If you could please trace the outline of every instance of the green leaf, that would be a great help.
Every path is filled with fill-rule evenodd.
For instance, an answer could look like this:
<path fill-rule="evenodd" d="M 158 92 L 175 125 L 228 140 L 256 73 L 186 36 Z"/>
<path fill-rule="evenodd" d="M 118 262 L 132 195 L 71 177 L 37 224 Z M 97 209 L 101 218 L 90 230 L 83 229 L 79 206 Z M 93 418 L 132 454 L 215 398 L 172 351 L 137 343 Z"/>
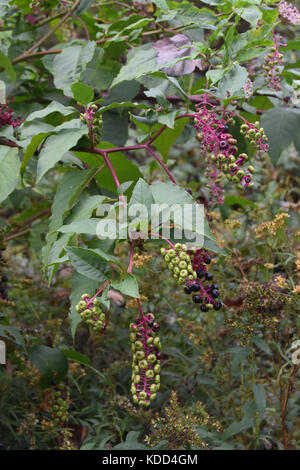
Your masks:
<path fill-rule="evenodd" d="M 95 173 L 95 169 L 89 170 L 69 170 L 64 176 L 55 194 L 52 206 L 52 214 L 50 218 L 49 231 L 46 240 L 47 242 L 42 251 L 43 260 L 44 264 L 49 264 L 59 257 L 61 252 L 68 243 L 72 234 L 66 234 L 62 236 L 57 240 L 57 231 L 63 224 L 65 218 L 69 215 L 71 210 L 88 182 Z M 85 219 L 91 215 L 92 211 L 99 207 L 105 196 L 93 196 L 84 199 L 78 203 L 74 209 L 74 213 L 70 217 L 70 223 L 77 217 L 81 220 Z M 55 266 L 48 269 L 48 278 L 51 279 L 58 266 Z"/>
<path fill-rule="evenodd" d="M 256 27 L 257 23 L 262 17 L 262 13 L 260 9 L 256 6 L 254 5 L 250 5 L 252 6 L 242 8 L 238 8 L 236 11 L 242 18 L 252 25 L 252 27 Z"/>
<path fill-rule="evenodd" d="M 139 298 L 139 291 L 137 282 L 135 276 L 129 273 L 126 273 L 124 278 L 119 281 L 112 280 L 111 285 L 115 290 L 117 290 L 123 294 L 129 296 L 136 298 Z"/>
<path fill-rule="evenodd" d="M 44 140 L 50 135 L 51 135 L 51 131 L 47 133 L 43 133 L 33 136 L 31 140 L 24 153 L 24 154 L 21 165 L 21 175 L 23 176 L 25 170 L 28 163 L 30 159 L 34 154 L 36 150 L 40 143 Z"/>
<path fill-rule="evenodd" d="M 20 165 L 20 161 L 17 148 L 9 147 L 0 145 L 0 169 L 1 167 L 0 176 L 0 203 L 7 198 L 9 194 L 13 192 L 18 183 L 19 177 Z"/>
<path fill-rule="evenodd" d="M 0 64 L 5 70 L 7 74 L 11 79 L 14 83 L 16 80 L 16 73 L 12 64 L 9 58 L 1 51 L 0 52 Z"/>
<path fill-rule="evenodd" d="M 260 418 L 261 419 L 262 419 L 264 412 L 266 408 L 266 394 L 264 386 L 259 384 L 254 384 L 253 387 L 253 391 L 257 408 Z"/>
<path fill-rule="evenodd" d="M 53 62 L 53 67 L 54 83 L 57 88 L 63 90 L 65 95 L 69 96 L 72 94 L 71 87 L 72 84 L 79 81 L 82 74 L 86 68 L 87 64 L 92 60 L 94 54 L 96 42 L 90 41 L 81 45 L 71 45 L 63 49 L 61 53 L 56 55 Z"/>
<path fill-rule="evenodd" d="M 177 111 L 175 110 L 165 114 L 159 114 L 158 117 L 158 122 L 165 125 L 169 128 L 173 129 L 174 128 L 175 120 L 177 113 Z"/>
<path fill-rule="evenodd" d="M 252 201 L 242 196 L 228 195 L 229 196 L 225 196 L 224 203 L 230 206 L 239 205 L 237 206 L 244 207 L 250 206 L 253 207 L 257 207 L 257 204 L 256 204 Z"/>
<path fill-rule="evenodd" d="M 136 184 L 132 193 L 129 205 L 131 206 L 135 204 L 137 204 L 145 206 L 147 210 L 148 214 L 149 217 L 151 213 L 151 206 L 153 199 L 151 190 L 149 185 L 141 178 L 140 178 Z"/>
<path fill-rule="evenodd" d="M 90 360 L 88 357 L 81 353 L 77 351 L 71 349 L 64 349 L 66 350 L 61 350 L 61 351 L 65 357 L 69 360 L 71 360 L 79 363 L 85 365 L 90 365 Z"/>
<path fill-rule="evenodd" d="M 97 233 L 97 227 L 99 223 L 100 219 L 95 218 L 91 218 L 91 219 L 75 221 L 69 224 L 64 225 L 58 229 L 59 232 L 64 233 L 89 234 L 92 235 L 96 235 Z"/>
<path fill-rule="evenodd" d="M 168 128 L 155 140 L 154 144 L 163 157 L 166 162 L 169 153 L 171 148 L 182 133 L 186 124 L 190 120 L 183 118 L 175 121 L 174 129 Z M 155 131 L 159 129 L 158 127 L 155 127 Z"/>
<path fill-rule="evenodd" d="M 168 10 L 168 6 L 166 0 L 153 0 L 153 2 L 151 3 L 153 3 L 160 9 L 164 11 L 167 11 Z"/>
<path fill-rule="evenodd" d="M 145 49 L 142 45 L 140 48 L 135 48 L 133 55 L 129 59 L 126 65 L 122 67 L 119 73 L 112 83 L 112 87 L 123 81 L 138 79 L 144 75 L 149 74 L 159 69 L 159 64 L 157 64 L 156 58 L 157 52 L 152 48 Z"/>
<path fill-rule="evenodd" d="M 273 354 L 272 353 L 269 347 L 265 341 L 261 338 L 257 336 L 254 336 L 253 339 L 254 342 L 257 347 L 264 352 L 269 355 Z"/>
<path fill-rule="evenodd" d="M 94 89 L 91 87 L 80 82 L 78 82 L 71 85 L 71 89 L 74 99 L 80 104 L 84 106 L 85 105 L 89 104 L 94 98 Z"/>
<path fill-rule="evenodd" d="M 61 158 L 66 152 L 76 145 L 79 139 L 84 135 L 88 133 L 87 125 L 82 124 L 81 128 L 69 129 L 64 129 L 57 134 L 50 136 L 47 140 L 45 145 L 40 153 L 37 169 L 37 182 L 39 182 L 46 172 L 50 170 Z"/>
<path fill-rule="evenodd" d="M 29 352 L 29 358 L 33 365 L 39 369 L 40 373 L 40 378 L 39 385 L 43 388 L 50 387 L 52 382 L 54 381 L 57 383 L 64 379 L 67 374 L 68 370 L 68 363 L 66 358 L 60 350 L 52 348 L 42 345 L 36 345 L 31 348 Z"/>
<path fill-rule="evenodd" d="M 64 116 L 67 116 L 74 113 L 78 113 L 78 111 L 73 107 L 69 106 L 65 106 L 58 102 L 54 101 L 52 101 L 48 106 L 41 110 L 31 113 L 26 119 L 25 123 L 38 119 L 42 119 L 52 113 L 58 112 Z"/>
<path fill-rule="evenodd" d="M 227 90 L 232 98 L 232 96 L 242 95 L 241 90 L 245 84 L 248 77 L 248 72 L 245 68 L 237 64 L 232 67 L 232 69 L 223 76 L 219 83 L 217 94 L 221 99 L 227 98 Z"/>
<path fill-rule="evenodd" d="M 105 281 L 107 278 L 106 273 L 109 266 L 107 262 L 103 261 L 103 257 L 94 250 L 84 248 L 74 247 L 65 248 L 69 257 L 70 261 L 78 273 L 91 279 L 101 282 Z"/>
<path fill-rule="evenodd" d="M 300 137 L 299 133 L 300 123 L 300 110 L 289 108 L 271 108 L 262 115 L 261 124 L 269 140 L 269 153 L 273 164 L 276 164 L 280 157 L 282 151 L 292 143 L 293 143 L 298 151 L 300 151 Z"/>
<path fill-rule="evenodd" d="M 5 325 L 0 325 L 0 337 L 5 338 L 12 340 L 16 344 L 20 346 L 26 351 L 26 347 L 24 338 L 20 333 L 19 329 L 15 326 Z"/>
<path fill-rule="evenodd" d="M 118 444 L 112 448 L 114 449 L 112 450 L 146 450 L 150 448 L 146 445 L 138 442 L 138 438 L 141 432 L 137 431 L 131 431 L 127 434 L 125 442 Z"/>

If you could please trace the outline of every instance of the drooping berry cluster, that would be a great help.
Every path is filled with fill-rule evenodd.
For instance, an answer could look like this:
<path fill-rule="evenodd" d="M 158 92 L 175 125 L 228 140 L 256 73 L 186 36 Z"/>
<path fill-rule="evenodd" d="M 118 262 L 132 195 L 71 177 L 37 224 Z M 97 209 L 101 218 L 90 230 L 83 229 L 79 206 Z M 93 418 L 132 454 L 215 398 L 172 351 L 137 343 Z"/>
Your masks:
<path fill-rule="evenodd" d="M 95 144 L 99 143 L 101 140 L 103 124 L 102 115 L 98 110 L 97 104 L 93 104 L 88 108 L 86 108 L 84 113 L 81 113 L 80 118 L 82 121 L 86 123 L 89 129 L 89 136 L 92 143 Z"/>
<path fill-rule="evenodd" d="M 70 394 L 69 387 L 64 383 L 62 382 L 52 387 L 51 392 L 49 403 L 50 408 L 50 412 L 53 418 L 54 423 L 62 425 L 68 421 L 68 412 L 70 400 Z"/>
<path fill-rule="evenodd" d="M 133 401 L 138 404 L 147 407 L 156 397 L 157 392 L 160 387 L 160 373 L 161 369 L 160 362 L 160 357 L 161 343 L 159 338 L 156 334 L 160 328 L 158 323 L 154 321 L 154 315 L 150 313 L 135 319 L 135 323 L 130 323 L 130 339 L 132 346 L 133 355 L 132 368 L 132 381 L 131 392 L 133 397 Z"/>
<path fill-rule="evenodd" d="M 106 326 L 107 320 L 107 314 L 104 313 L 100 307 L 101 303 L 99 299 L 96 297 L 89 298 L 91 297 L 87 294 L 82 294 L 80 302 L 76 305 L 76 309 L 83 321 L 84 321 L 91 326 L 93 330 L 97 331 L 104 330 Z"/>
<path fill-rule="evenodd" d="M 218 310 L 222 307 L 222 303 L 220 300 L 216 300 L 219 296 L 219 289 L 217 283 L 208 283 L 213 280 L 213 275 L 207 271 L 207 265 L 211 263 L 211 258 L 207 251 L 203 249 L 197 249 L 193 248 L 187 252 L 190 256 L 193 268 L 196 272 L 197 276 L 195 280 L 187 280 L 184 292 L 189 295 L 193 293 L 193 302 L 200 305 L 200 309 L 204 312 L 214 309 L 214 310 Z"/>
<path fill-rule="evenodd" d="M 161 248 L 161 253 L 164 257 L 169 269 L 172 273 L 178 284 L 180 285 L 184 284 L 188 280 L 192 281 L 198 276 L 193 268 L 191 260 L 189 255 L 187 249 L 186 245 L 178 243 L 172 248 L 167 249 L 165 248 Z"/>
<path fill-rule="evenodd" d="M 244 122 L 241 126 L 240 130 L 241 134 L 245 136 L 246 140 L 259 152 L 268 152 L 268 139 L 265 134 L 264 129 L 260 126 L 258 120 L 254 123 Z"/>
<path fill-rule="evenodd" d="M 219 118 L 216 113 L 216 107 L 218 106 L 211 103 L 207 94 L 203 94 L 200 102 L 197 106 L 197 112 L 194 118 L 194 128 L 198 131 L 196 137 L 201 144 L 201 148 L 207 159 L 209 167 L 209 178 L 211 181 L 211 193 L 218 203 L 223 203 L 223 187 L 220 182 L 220 174 L 219 170 L 230 180 L 236 183 L 240 189 L 251 186 L 252 178 L 252 172 L 248 169 L 244 170 L 241 168 L 248 159 L 248 155 L 244 153 L 238 155 L 237 141 L 229 131 L 228 124 L 232 124 L 232 121 L 235 116 L 233 112 L 228 112 L 222 113 L 222 118 Z"/>
<path fill-rule="evenodd" d="M 281 0 L 279 4 L 278 5 L 278 12 L 280 16 L 284 21 L 293 25 L 299 25 L 300 23 L 300 13 L 296 6 L 293 6 L 292 4 L 285 1 Z"/>
<path fill-rule="evenodd" d="M 8 106 L 4 104 L 0 104 L 0 128 L 4 126 L 10 125 L 14 128 L 20 126 L 21 122 L 20 118 L 16 118 L 13 113 L 12 109 L 8 108 Z"/>
<path fill-rule="evenodd" d="M 281 91 L 280 74 L 280 67 L 283 66 L 283 56 L 278 50 L 277 46 L 275 46 L 270 48 L 270 52 L 267 55 L 265 59 L 266 63 L 262 65 L 264 72 L 265 81 L 268 87 L 276 91 Z"/>

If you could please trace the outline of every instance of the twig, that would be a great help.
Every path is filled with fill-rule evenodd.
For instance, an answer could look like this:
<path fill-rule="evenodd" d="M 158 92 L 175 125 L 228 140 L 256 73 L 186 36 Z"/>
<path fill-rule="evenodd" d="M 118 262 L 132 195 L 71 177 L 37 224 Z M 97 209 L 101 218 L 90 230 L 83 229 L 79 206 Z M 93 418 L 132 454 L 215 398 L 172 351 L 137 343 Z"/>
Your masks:
<path fill-rule="evenodd" d="M 37 49 L 62 25 L 73 12 L 76 9 L 80 2 L 80 0 L 75 0 L 74 4 L 70 10 L 66 13 L 60 21 L 35 43 L 32 47 L 22 54 L 14 59 L 11 60 L 12 64 L 15 64 L 27 58 L 36 49 Z"/>

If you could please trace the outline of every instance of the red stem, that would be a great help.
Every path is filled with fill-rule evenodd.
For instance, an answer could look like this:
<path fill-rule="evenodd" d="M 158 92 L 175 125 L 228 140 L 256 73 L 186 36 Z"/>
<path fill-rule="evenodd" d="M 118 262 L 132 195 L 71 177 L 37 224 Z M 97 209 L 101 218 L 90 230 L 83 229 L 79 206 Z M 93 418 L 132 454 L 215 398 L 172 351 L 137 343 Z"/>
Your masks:
<path fill-rule="evenodd" d="M 133 265 L 134 248 L 134 244 L 132 242 L 130 245 L 130 250 L 129 263 L 127 271 L 128 273 L 132 273 Z"/>
<path fill-rule="evenodd" d="M 152 154 L 152 155 L 158 162 L 165 171 L 169 177 L 171 181 L 175 184 L 177 184 L 176 181 L 167 167 L 162 161 L 160 158 L 150 147 L 147 146 L 145 147 L 148 152 Z"/>

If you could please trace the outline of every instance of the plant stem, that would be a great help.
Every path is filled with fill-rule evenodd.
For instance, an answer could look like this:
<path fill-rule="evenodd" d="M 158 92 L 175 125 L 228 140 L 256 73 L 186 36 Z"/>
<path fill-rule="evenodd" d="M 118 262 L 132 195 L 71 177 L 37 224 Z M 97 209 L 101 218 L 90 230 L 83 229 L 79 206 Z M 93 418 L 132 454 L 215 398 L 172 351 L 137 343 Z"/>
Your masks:
<path fill-rule="evenodd" d="M 12 64 L 15 64 L 27 58 L 34 50 L 39 48 L 56 30 L 60 28 L 60 27 L 67 19 L 73 12 L 76 9 L 80 2 L 80 0 L 76 0 L 73 6 L 72 7 L 54 27 L 47 31 L 47 33 L 38 40 L 32 47 L 22 54 L 14 59 L 11 60 Z"/>
<path fill-rule="evenodd" d="M 171 181 L 175 184 L 177 184 L 176 181 L 167 167 L 162 161 L 158 155 L 147 145 L 146 147 L 145 147 L 148 152 L 152 154 L 152 155 L 158 162 L 165 171 L 169 177 Z"/>

